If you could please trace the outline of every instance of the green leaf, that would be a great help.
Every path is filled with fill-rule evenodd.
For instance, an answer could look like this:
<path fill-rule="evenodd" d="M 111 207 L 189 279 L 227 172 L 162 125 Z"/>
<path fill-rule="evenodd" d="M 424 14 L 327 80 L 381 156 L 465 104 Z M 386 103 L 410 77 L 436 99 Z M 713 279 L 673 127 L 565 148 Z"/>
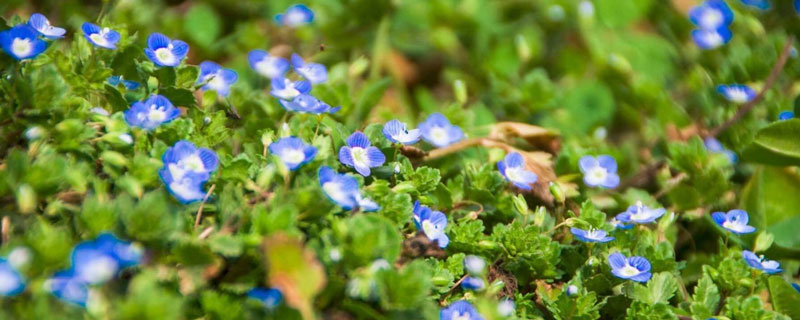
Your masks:
<path fill-rule="evenodd" d="M 264 240 L 264 252 L 267 261 L 268 283 L 277 288 L 283 293 L 286 304 L 298 310 L 301 314 L 304 320 L 311 320 L 315 319 L 312 303 L 315 296 L 324 288 L 326 281 L 325 270 L 311 250 L 306 249 L 301 241 L 291 238 L 283 233 L 278 233 Z"/>
<path fill-rule="evenodd" d="M 221 32 L 221 19 L 212 6 L 202 3 L 194 5 L 186 12 L 184 24 L 184 33 L 192 40 L 204 48 L 210 47 L 217 39 Z"/>
<path fill-rule="evenodd" d="M 159 87 L 163 88 L 168 87 L 174 87 L 176 83 L 177 77 L 175 68 L 171 67 L 159 67 L 154 73 L 155 77 L 159 80 Z"/>
<path fill-rule="evenodd" d="M 385 78 L 380 80 L 369 83 L 361 93 L 355 108 L 350 115 L 350 123 L 358 123 L 364 121 L 370 111 L 383 96 L 386 90 L 391 83 L 391 79 Z"/>
<path fill-rule="evenodd" d="M 716 285 L 707 274 L 704 274 L 702 278 L 698 282 L 697 286 L 695 287 L 693 297 L 692 295 L 693 300 L 690 306 L 690 309 L 695 319 L 706 319 L 713 316 L 720 301 L 720 294 Z"/>
<path fill-rule="evenodd" d="M 782 313 L 793 319 L 800 319 L 800 293 L 795 289 L 781 277 L 777 276 L 770 276 L 768 280 L 768 288 L 770 293 L 770 297 L 774 310 Z"/>
<path fill-rule="evenodd" d="M 646 287 L 640 284 L 630 282 L 627 286 L 628 290 L 628 296 L 635 300 L 645 302 L 649 304 L 669 304 L 669 300 L 674 294 L 678 287 L 677 281 L 672 273 L 666 272 L 662 272 L 653 275 L 653 276 L 647 283 Z"/>
<path fill-rule="evenodd" d="M 197 102 L 191 90 L 181 88 L 169 87 L 159 89 L 159 93 L 167 98 L 176 106 L 193 107 L 197 105 Z"/>
<path fill-rule="evenodd" d="M 740 206 L 750 214 L 750 224 L 760 230 L 764 230 L 774 235 L 774 242 L 773 247 L 777 245 L 790 248 L 800 244 L 800 233 L 796 232 L 796 226 L 800 219 L 800 211 L 796 210 L 800 207 L 800 197 L 788 197 L 787 194 L 800 194 L 800 176 L 793 169 L 764 166 L 757 168 L 743 189 L 740 196 L 741 201 Z"/>
<path fill-rule="evenodd" d="M 758 131 L 753 140 L 744 150 L 742 156 L 747 161 L 765 164 L 782 166 L 793 165 L 800 165 L 800 119 L 791 119 L 783 121 L 778 121 Z"/>

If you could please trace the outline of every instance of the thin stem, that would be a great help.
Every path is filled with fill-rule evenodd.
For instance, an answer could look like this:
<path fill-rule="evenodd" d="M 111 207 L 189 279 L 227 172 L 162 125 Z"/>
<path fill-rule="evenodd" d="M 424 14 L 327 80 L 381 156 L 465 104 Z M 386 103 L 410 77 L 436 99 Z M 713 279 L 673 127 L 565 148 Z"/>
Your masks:
<path fill-rule="evenodd" d="M 204 206 L 214 189 L 216 185 L 212 185 L 209 189 L 199 207 L 196 216 L 194 227 L 196 230 L 199 225 L 201 219 Z"/>
<path fill-rule="evenodd" d="M 756 104 L 762 100 L 765 94 L 774 84 L 785 65 L 789 57 L 794 40 L 793 36 L 789 36 L 775 65 L 766 79 L 763 87 L 759 93 L 751 100 L 741 106 L 734 115 L 734 116 L 710 132 L 708 136 L 716 136 L 731 126 L 739 121 L 754 108 Z"/>

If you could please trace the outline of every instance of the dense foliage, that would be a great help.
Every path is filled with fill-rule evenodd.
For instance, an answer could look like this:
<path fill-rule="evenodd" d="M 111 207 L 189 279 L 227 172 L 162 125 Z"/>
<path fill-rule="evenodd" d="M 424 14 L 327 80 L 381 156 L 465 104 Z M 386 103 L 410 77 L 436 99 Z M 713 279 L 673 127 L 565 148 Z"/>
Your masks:
<path fill-rule="evenodd" d="M 450 0 L 314 0 L 298 6 L 288 1 L 11 0 L 0 3 L 0 242 L 0 319 L 800 319 L 800 196 L 800 120 L 793 118 L 800 107 L 800 65 L 794 45 L 800 26 L 800 1 L 734 0 L 552 0 L 530 1 Z"/>

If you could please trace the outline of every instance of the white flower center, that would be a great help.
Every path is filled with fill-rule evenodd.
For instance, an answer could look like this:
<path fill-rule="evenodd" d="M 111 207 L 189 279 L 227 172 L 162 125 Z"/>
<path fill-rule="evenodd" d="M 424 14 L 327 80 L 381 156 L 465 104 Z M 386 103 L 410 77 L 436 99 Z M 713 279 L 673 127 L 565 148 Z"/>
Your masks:
<path fill-rule="evenodd" d="M 433 140 L 435 144 L 440 145 L 446 145 L 449 141 L 446 128 L 440 127 L 435 127 L 430 130 L 431 140 Z"/>
<path fill-rule="evenodd" d="M 205 171 L 205 167 L 200 157 L 195 154 L 190 156 L 183 159 L 179 161 L 179 165 L 188 169 L 192 171 L 199 172 Z"/>
<path fill-rule="evenodd" d="M 639 270 L 632 266 L 628 265 L 625 265 L 620 271 L 621 274 L 627 277 L 632 277 L 637 275 L 641 272 Z"/>
<path fill-rule="evenodd" d="M 286 163 L 291 164 L 296 164 L 301 162 L 306 159 L 305 158 L 305 154 L 301 151 L 303 150 L 295 149 L 284 149 L 284 150 L 281 155 L 281 159 Z"/>
<path fill-rule="evenodd" d="M 165 110 L 165 108 L 158 106 L 154 104 L 150 106 L 149 111 L 147 115 L 147 120 L 151 122 L 158 123 L 162 122 L 167 116 Z"/>
<path fill-rule="evenodd" d="M 90 36 L 89 36 L 92 41 L 99 45 L 103 46 L 107 46 L 109 44 L 108 43 L 102 32 L 98 33 L 91 34 Z"/>
<path fill-rule="evenodd" d="M 260 61 L 256 63 L 255 67 L 258 72 L 263 75 L 269 78 L 276 77 L 280 74 L 280 70 L 274 66 L 275 65 L 277 58 L 271 57 L 266 57 Z"/>
<path fill-rule="evenodd" d="M 33 46 L 31 40 L 26 38 L 15 38 L 12 42 L 11 48 L 13 53 L 18 57 L 26 57 L 30 55 L 33 50 Z"/>
<path fill-rule="evenodd" d="M 439 235 L 443 232 L 437 226 L 428 220 L 424 220 L 423 222 L 422 220 L 422 226 L 423 232 L 427 235 L 429 239 L 435 239 L 439 237 Z"/>
<path fill-rule="evenodd" d="M 367 153 L 366 149 L 359 147 L 352 147 L 351 150 L 351 154 L 355 165 L 364 166 L 368 166 L 369 161 L 368 160 Z"/>
<path fill-rule="evenodd" d="M 172 45 L 168 46 L 170 47 L 164 48 L 160 48 L 156 50 L 155 49 L 155 54 L 162 64 L 169 65 L 174 64 L 176 60 L 176 58 L 172 52 L 171 49 Z"/>
<path fill-rule="evenodd" d="M 176 194 L 185 199 L 190 200 L 202 199 L 204 196 L 204 194 L 197 191 L 191 184 L 189 180 L 185 181 L 181 180 L 177 180 L 170 184 L 170 189 Z"/>
<path fill-rule="evenodd" d="M 107 256 L 99 257 L 92 260 L 85 265 L 81 272 L 81 276 L 89 283 L 102 283 L 112 278 L 117 271 L 118 265 L 116 261 L 112 258 Z"/>
<path fill-rule="evenodd" d="M 723 39 L 721 35 L 719 33 L 715 32 L 704 32 L 703 35 L 703 41 L 707 43 L 710 47 L 716 47 L 722 44 L 723 43 Z"/>
<path fill-rule="evenodd" d="M 738 88 L 730 88 L 726 91 L 730 100 L 736 102 L 740 103 L 747 102 L 748 98 L 748 97 L 747 93 L 743 90 Z"/>
<path fill-rule="evenodd" d="M 333 200 L 338 203 L 345 203 L 349 202 L 348 194 L 341 190 L 341 184 L 334 182 L 327 182 L 322 185 L 323 191 Z"/>
<path fill-rule="evenodd" d="M 604 238 L 605 237 L 605 233 L 604 232 L 600 230 L 590 229 L 586 236 L 588 239 L 599 240 Z"/>
<path fill-rule="evenodd" d="M 215 90 L 219 91 L 223 90 L 227 87 L 227 83 L 223 80 L 222 76 L 218 73 L 217 74 L 208 76 L 209 77 L 211 77 L 211 79 L 208 83 L 209 86 Z"/>
<path fill-rule="evenodd" d="M 717 10 L 705 10 L 700 18 L 700 24 L 704 27 L 714 28 L 715 27 L 722 23 L 723 17 L 722 13 Z"/>
<path fill-rule="evenodd" d="M 523 179 L 525 170 L 523 168 L 519 167 L 515 167 L 511 168 L 507 168 L 505 172 L 508 179 L 514 182 L 516 182 L 525 183 L 524 178 Z"/>
<path fill-rule="evenodd" d="M 466 313 L 462 314 L 456 311 L 457 312 L 454 312 L 451 318 L 451 320 L 470 320 L 471 318 L 469 314 L 470 313 Z"/>

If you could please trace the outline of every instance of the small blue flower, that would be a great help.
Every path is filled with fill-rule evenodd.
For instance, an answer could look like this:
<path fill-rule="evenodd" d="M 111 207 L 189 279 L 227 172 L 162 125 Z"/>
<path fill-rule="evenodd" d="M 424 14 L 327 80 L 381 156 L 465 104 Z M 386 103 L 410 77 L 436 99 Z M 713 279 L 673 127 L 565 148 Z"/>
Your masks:
<path fill-rule="evenodd" d="M 567 297 L 568 296 L 575 296 L 578 292 L 578 287 L 574 285 L 569 285 L 566 290 Z"/>
<path fill-rule="evenodd" d="M 73 269 L 57 272 L 45 282 L 45 289 L 50 292 L 58 298 L 64 301 L 84 307 L 87 305 L 89 298 L 89 289 L 88 284 L 79 277 L 76 276 Z"/>
<path fill-rule="evenodd" d="M 116 276 L 121 267 L 120 262 L 109 248 L 113 250 L 114 243 L 104 244 L 107 239 L 103 242 L 91 241 L 86 241 L 78 244 L 73 250 L 71 256 L 73 275 L 80 280 L 88 284 L 99 284 L 104 283 Z"/>
<path fill-rule="evenodd" d="M 468 273 L 475 276 L 479 276 L 484 274 L 486 266 L 486 261 L 482 258 L 478 256 L 473 255 L 469 255 L 464 258 L 464 267 Z"/>
<path fill-rule="evenodd" d="M 794 283 L 791 284 L 794 289 L 800 293 L 800 284 Z M 796 0 L 799 1 L 800 1 L 800 0 Z"/>
<path fill-rule="evenodd" d="M 316 84 L 321 83 L 327 81 L 327 70 L 325 66 L 317 63 L 305 62 L 300 56 L 296 54 L 292 54 L 291 58 L 291 62 L 295 72 L 307 80 L 312 84 Z"/>
<path fill-rule="evenodd" d="M 723 145 L 718 140 L 713 137 L 708 137 L 704 139 L 704 145 L 709 152 L 714 153 L 721 153 L 725 155 L 731 162 L 735 164 L 738 160 L 738 156 L 732 151 L 723 147 Z"/>
<path fill-rule="evenodd" d="M 440 312 L 440 320 L 482 320 L 484 319 L 472 305 L 468 302 L 464 300 L 460 300 L 455 302 L 454 302 L 447 307 L 442 309 Z"/>
<path fill-rule="evenodd" d="M 0 44 L 5 52 L 16 60 L 32 59 L 44 52 L 47 47 L 47 43 L 39 37 L 39 33 L 32 28 L 26 25 L 19 25 L 9 29 L 0 32 Z"/>
<path fill-rule="evenodd" d="M 146 55 L 155 65 L 163 67 L 173 67 L 178 66 L 188 53 L 189 49 L 188 44 L 180 40 L 172 40 L 160 33 L 152 33 L 147 40 L 147 48 L 144 49 Z"/>
<path fill-rule="evenodd" d="M 504 160 L 497 163 L 498 169 L 503 176 L 516 187 L 525 190 L 531 190 L 531 184 L 535 183 L 538 178 L 536 174 L 526 169 L 526 164 L 524 159 L 520 153 L 516 152 L 511 152 L 505 156 Z"/>
<path fill-rule="evenodd" d="M 314 20 L 314 15 L 313 11 L 306 6 L 302 4 L 297 4 L 288 8 L 284 13 L 276 15 L 275 19 L 278 25 L 288 26 L 293 28 L 309 24 Z"/>
<path fill-rule="evenodd" d="M 116 86 L 122 83 L 124 87 L 128 90 L 134 90 L 139 89 L 140 85 L 137 81 L 124 80 L 122 76 L 112 76 L 107 79 L 107 82 L 113 86 Z"/>
<path fill-rule="evenodd" d="M 747 234 L 756 231 L 755 227 L 747 225 L 749 220 L 749 217 L 746 211 L 735 209 L 736 210 L 731 210 L 726 213 L 722 212 L 714 212 L 712 215 L 712 219 L 719 225 L 725 229 L 736 234 Z"/>
<path fill-rule="evenodd" d="M 248 298 L 255 299 L 259 301 L 268 309 L 273 309 L 277 307 L 282 302 L 283 298 L 283 294 L 278 289 L 274 288 L 252 288 L 246 294 Z"/>
<path fill-rule="evenodd" d="M 593 187 L 599 186 L 603 188 L 607 188 L 611 189 L 615 188 L 619 185 L 620 179 L 617 173 L 617 163 L 613 157 L 606 155 L 602 155 L 595 157 L 586 155 L 579 160 L 579 167 L 584 176 L 584 181 L 588 186 Z"/>
<path fill-rule="evenodd" d="M 281 76 L 271 78 L 271 89 L 270 93 L 271 95 L 283 100 L 291 100 L 303 94 L 309 93 L 311 89 L 311 84 L 307 81 L 302 80 L 293 82 Z"/>
<path fill-rule="evenodd" d="M 778 119 L 779 121 L 788 120 L 794 118 L 794 112 L 792 111 L 784 111 L 780 113 L 779 112 Z"/>
<path fill-rule="evenodd" d="M 94 241 L 96 247 L 106 252 L 114 258 L 122 269 L 132 266 L 138 265 L 142 259 L 143 253 L 142 249 L 136 245 L 122 240 L 110 233 L 102 233 Z"/>
<path fill-rule="evenodd" d="M 64 28 L 55 27 L 51 25 L 48 19 L 43 15 L 39 13 L 35 13 L 31 15 L 29 20 L 28 25 L 34 29 L 38 32 L 43 36 L 49 39 L 54 39 L 63 38 L 66 32 Z"/>
<path fill-rule="evenodd" d="M 308 94 L 300 94 L 291 101 L 283 100 L 279 100 L 281 104 L 286 110 L 301 113 L 320 114 L 327 113 L 335 113 L 341 109 L 341 107 L 332 107 L 326 103 L 323 102 Z"/>
<path fill-rule="evenodd" d="M 357 131 L 348 137 L 346 141 L 347 145 L 340 148 L 339 153 L 339 161 L 347 166 L 354 167 L 357 172 L 364 176 L 370 176 L 371 172 L 370 168 L 383 165 L 386 159 L 383 153 L 376 147 L 372 146 L 368 138 L 363 132 Z"/>
<path fill-rule="evenodd" d="M 421 133 L 419 129 L 415 129 L 407 130 L 406 124 L 398 120 L 391 120 L 385 124 L 382 131 L 385 137 L 391 142 L 409 145 L 418 142 L 421 136 Z"/>
<path fill-rule="evenodd" d="M 124 112 L 124 117 L 127 124 L 132 127 L 138 127 L 147 130 L 152 130 L 165 123 L 167 123 L 177 118 L 180 114 L 180 110 L 174 106 L 167 98 L 161 95 L 152 95 L 146 100 L 134 103 L 129 109 Z"/>
<path fill-rule="evenodd" d="M 763 255 L 757 256 L 752 252 L 747 250 L 743 250 L 742 254 L 743 258 L 749 266 L 756 269 L 761 270 L 768 274 L 773 274 L 782 272 L 779 262 L 773 260 L 769 260 L 765 259 Z"/>
<path fill-rule="evenodd" d="M 238 75 L 234 70 L 221 67 L 219 64 L 211 61 L 205 61 L 200 64 L 200 73 L 197 82 L 199 84 L 205 82 L 207 83 L 202 88 L 203 91 L 210 90 L 215 90 L 219 95 L 224 97 L 228 95 L 230 91 L 230 86 L 234 84 L 238 79 Z"/>
<path fill-rule="evenodd" d="M 609 255 L 608 258 L 608 262 L 611 267 L 613 276 L 623 279 L 628 279 L 643 283 L 648 281 L 652 275 L 650 272 L 651 266 L 650 262 L 645 257 L 634 256 L 627 258 L 622 254 L 617 252 Z"/>
<path fill-rule="evenodd" d="M 738 84 L 734 84 L 730 85 L 718 85 L 716 89 L 719 94 L 720 94 L 728 100 L 735 103 L 745 103 L 750 101 L 756 97 L 756 93 L 753 89 L 746 85 Z"/>
<path fill-rule="evenodd" d="M 346 210 L 350 210 L 358 208 L 366 212 L 377 211 L 380 207 L 373 201 L 362 196 L 359 188 L 357 180 L 353 177 L 346 174 L 339 174 L 331 168 L 327 166 L 322 166 L 319 170 L 319 179 L 321 188 L 327 197 L 333 202 Z"/>
<path fill-rule="evenodd" d="M 614 237 L 607 236 L 607 232 L 605 230 L 595 229 L 585 230 L 573 227 L 570 230 L 572 234 L 576 236 L 580 241 L 590 243 L 595 242 L 599 243 L 603 243 L 608 242 L 614 240 Z"/>
<path fill-rule="evenodd" d="M 9 296 L 13 296 L 23 292 L 26 286 L 24 277 L 4 258 L 0 258 L 0 296 L 8 297 Z"/>
<path fill-rule="evenodd" d="M 264 50 L 257 49 L 249 52 L 248 56 L 248 60 L 251 67 L 254 70 L 259 74 L 270 79 L 281 77 L 289 70 L 289 62 L 284 58 L 270 55 Z"/>
<path fill-rule="evenodd" d="M 83 32 L 84 37 L 92 44 L 96 46 L 108 49 L 116 49 L 117 44 L 120 39 L 120 35 L 117 31 L 107 28 L 101 28 L 97 25 L 93 24 L 89 22 L 84 22 L 81 27 Z"/>
<path fill-rule="evenodd" d="M 664 215 L 666 211 L 664 208 L 652 209 L 644 205 L 640 201 L 636 204 L 628 207 L 626 211 L 619 214 L 616 217 L 617 220 L 623 223 L 645 224 L 653 222 L 657 219 Z"/>
<path fill-rule="evenodd" d="M 461 284 L 461 287 L 467 290 L 472 290 L 476 291 L 478 290 L 482 290 L 485 286 L 484 280 L 482 278 L 469 276 L 465 278 L 464 279 Z"/>
<path fill-rule="evenodd" d="M 447 218 L 445 214 L 439 211 L 435 211 L 428 207 L 420 204 L 419 199 L 414 203 L 413 212 L 414 222 L 417 229 L 421 231 L 432 241 L 436 241 L 441 248 L 446 248 L 449 243 L 449 237 L 446 235 L 445 230 L 447 223 Z"/>
<path fill-rule="evenodd" d="M 763 11 L 766 10 L 770 9 L 771 5 L 769 1 L 767 0 L 740 0 L 743 4 Z"/>
<path fill-rule="evenodd" d="M 170 193 L 177 198 L 180 202 L 186 204 L 204 199 L 205 193 L 203 190 L 203 185 L 209 178 L 211 173 L 216 170 L 218 163 L 218 159 L 214 151 L 206 148 L 199 148 L 187 141 L 182 140 L 177 142 L 174 146 L 168 148 L 162 157 L 162 161 L 165 165 L 159 170 L 159 175 Z"/>
<path fill-rule="evenodd" d="M 701 29 L 706 30 L 715 30 L 721 27 L 726 27 L 732 23 L 734 16 L 732 11 L 725 1 L 721 0 L 708 0 L 699 5 L 692 8 L 689 12 L 689 17 L 690 21 Z"/>
<path fill-rule="evenodd" d="M 794 8 L 797 14 L 800 15 L 800 0 L 794 0 Z"/>
<path fill-rule="evenodd" d="M 514 300 L 506 298 L 507 299 L 503 299 L 498 303 L 497 308 L 497 310 L 498 314 L 502 317 L 509 317 L 514 314 L 516 308 Z"/>
<path fill-rule="evenodd" d="M 300 166 L 313 160 L 317 152 L 316 148 L 303 142 L 300 138 L 294 137 L 284 137 L 275 142 L 272 143 L 268 146 L 270 153 L 276 155 L 289 169 L 293 171 L 299 168 Z"/>
<path fill-rule="evenodd" d="M 729 42 L 732 36 L 731 31 L 726 27 L 720 27 L 720 28 L 711 30 L 707 29 L 698 29 L 692 30 L 691 35 L 693 40 L 698 47 L 705 50 L 709 50 L 717 48 Z"/>
<path fill-rule="evenodd" d="M 423 122 L 418 125 L 424 140 L 437 147 L 445 147 L 462 139 L 464 135 L 462 130 L 458 126 L 452 125 L 448 119 L 443 115 L 439 113 L 433 113 Z"/>

